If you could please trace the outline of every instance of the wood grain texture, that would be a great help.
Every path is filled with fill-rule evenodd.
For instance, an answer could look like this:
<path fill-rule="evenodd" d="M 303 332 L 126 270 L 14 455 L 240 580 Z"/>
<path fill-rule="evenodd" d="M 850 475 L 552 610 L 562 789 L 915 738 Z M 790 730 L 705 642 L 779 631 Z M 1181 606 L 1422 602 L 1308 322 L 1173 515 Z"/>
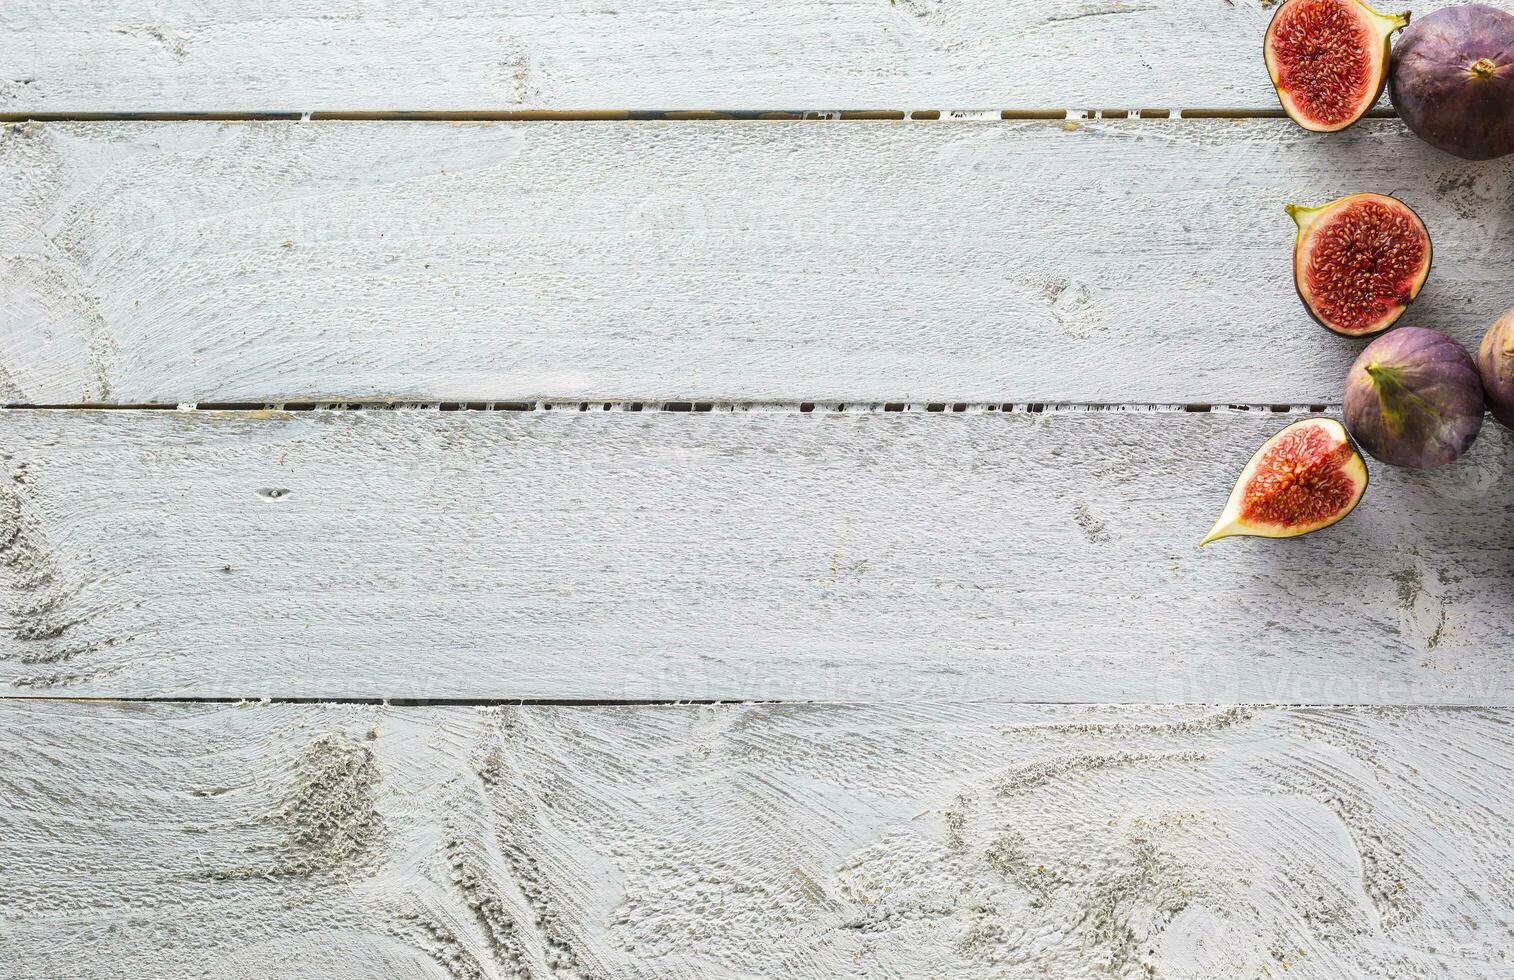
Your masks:
<path fill-rule="evenodd" d="M 282 413 L 5 412 L 4 547 L 0 552 L 0 681 L 22 691 L 122 696 L 497 697 L 628 699 L 893 699 L 1358 703 L 1508 703 L 1509 590 L 1514 581 L 1514 522 L 1503 485 L 1511 438 L 1494 424 L 1464 460 L 1428 474 L 1375 467 L 1365 503 L 1336 529 L 1290 543 L 1235 539 L 1196 549 L 1250 451 L 1290 417 L 1271 413 L 795 414 L 319 412 Z"/>
<path fill-rule="evenodd" d="M 276 0 L 252 5 L 224 0 L 9 0 L 0 10 L 0 111 L 87 111 L 285 109 L 749 108 L 829 107 L 968 108 L 984 106 L 1163 107 L 1223 106 L 1278 107 L 1260 57 L 1271 4 L 1262 0 L 961 0 L 784 0 L 758 5 L 729 0 L 586 4 L 553 0 L 486 7 L 439 0 Z M 1443 2 L 1415 4 L 1421 16 Z"/>
<path fill-rule="evenodd" d="M 1328 335 L 1309 320 L 1293 291 L 1286 200 L 1316 203 L 1359 190 L 1393 191 L 1421 211 L 1435 237 L 1437 265 L 1411 318 L 1474 344 L 1513 299 L 1514 162 L 1466 163 L 1427 148 L 1390 120 L 1322 140 L 1281 121 L 1146 121 L 1104 123 L 856 124 L 840 130 L 798 123 L 450 124 L 325 123 L 29 125 L 0 133 L 1 240 L 0 398 L 15 403 L 242 401 L 360 397 L 485 400 L 533 397 L 1306 404 L 1338 401 L 1345 370 L 1361 344 Z"/>
<path fill-rule="evenodd" d="M 861 106 L 1122 105 L 1144 98 L 1163 105 L 1266 102 L 1271 95 L 1258 51 L 1267 16 L 1258 3 L 1193 5 L 1174 0 L 1145 4 L 988 0 L 949 5 L 935 0 L 743 3 L 734 1 L 585 4 L 554 0 L 486 9 L 439 0 L 374 0 L 344 5 L 318 0 L 280 0 L 252 8 L 227 1 L 131 0 L 121 4 L 74 0 L 77 16 L 62 16 L 52 2 L 13 0 L 0 13 L 0 62 L 8 67 L 0 88 L 0 109 L 53 110 L 224 109 L 229 107 L 319 109 L 656 108 L 745 108 Z M 1212 70 L 1242 48 L 1252 73 Z M 1210 44 L 1191 44 L 1196 33 L 1209 36 Z"/>
<path fill-rule="evenodd" d="M 1513 746 L 1510 711 L 1122 707 L 763 706 L 479 709 L 0 703 L 0 739 L 13 748 L 0 771 L 0 898 L 6 911 L 0 946 L 9 977 L 290 978 L 648 978 L 869 977 L 1482 978 L 1508 976 L 1514 880 L 1510 865 Z"/>

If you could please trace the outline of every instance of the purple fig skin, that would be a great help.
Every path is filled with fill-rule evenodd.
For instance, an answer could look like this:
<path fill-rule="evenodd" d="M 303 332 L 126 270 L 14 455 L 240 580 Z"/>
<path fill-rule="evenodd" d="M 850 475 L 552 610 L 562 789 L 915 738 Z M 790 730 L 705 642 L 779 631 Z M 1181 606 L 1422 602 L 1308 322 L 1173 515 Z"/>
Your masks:
<path fill-rule="evenodd" d="M 1444 8 L 1414 21 L 1401 37 L 1393 52 L 1390 76 L 1390 99 L 1405 122 L 1425 143 L 1469 160 L 1488 160 L 1514 152 L 1514 14 L 1480 3 Z"/>
<path fill-rule="evenodd" d="M 1492 324 L 1484 336 L 1477 353 L 1477 363 L 1489 410 L 1500 423 L 1514 429 L 1514 308 Z"/>
<path fill-rule="evenodd" d="M 1428 469 L 1448 463 L 1462 455 L 1473 443 L 1483 423 L 1484 395 L 1476 364 L 1462 346 L 1444 333 L 1424 328 L 1402 327 L 1375 340 L 1363 350 L 1348 373 L 1343 404 L 1344 421 L 1352 438 L 1373 457 L 1393 465 Z"/>

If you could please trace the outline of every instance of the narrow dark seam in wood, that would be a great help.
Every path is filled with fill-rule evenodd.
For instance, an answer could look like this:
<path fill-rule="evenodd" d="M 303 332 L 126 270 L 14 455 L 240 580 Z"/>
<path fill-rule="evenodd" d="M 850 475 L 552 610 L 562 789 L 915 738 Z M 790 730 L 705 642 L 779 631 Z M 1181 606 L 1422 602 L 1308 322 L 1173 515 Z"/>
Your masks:
<path fill-rule="evenodd" d="M 0 695 L 0 702 L 57 702 L 103 704 L 168 704 L 255 705 L 259 704 L 392 706 L 407 707 L 485 707 L 508 706 L 583 707 L 693 706 L 731 704 L 819 704 L 824 702 L 809 700 L 664 698 L 632 699 L 507 697 L 443 697 L 421 698 L 392 697 L 248 696 L 132 696 Z"/>
<path fill-rule="evenodd" d="M 923 413 L 928 414 L 1016 414 L 1124 412 L 1134 414 L 1237 412 L 1285 414 L 1338 411 L 1338 403 L 1187 403 L 960 401 L 869 401 L 813 400 L 807 401 L 719 400 L 551 399 L 460 401 L 431 401 L 357 398 L 310 401 L 269 401 L 174 403 L 0 403 L 0 411 L 109 412 L 162 412 L 188 414 L 201 412 L 284 413 L 317 412 L 424 412 L 591 413 L 595 412 L 716 414 L 757 412 L 811 414 Z"/>
<path fill-rule="evenodd" d="M 1286 119 L 1286 113 L 1280 108 L 1258 109 L 1230 108 L 1192 108 L 1180 110 L 1183 119 Z M 1399 115 L 1390 107 L 1372 109 L 1362 117 L 1368 119 L 1396 119 Z"/>
<path fill-rule="evenodd" d="M 353 110 L 235 110 L 192 112 L 156 111 L 0 111 L 0 123 L 50 122 L 313 121 L 515 122 L 668 121 L 941 121 L 1027 120 L 1278 119 L 1285 118 L 1281 109 L 1215 108 L 1099 108 L 1077 109 L 1039 108 L 959 109 L 861 109 L 677 110 L 405 110 L 383 111 Z M 1391 107 L 1368 112 L 1368 119 L 1396 118 Z"/>
<path fill-rule="evenodd" d="M 0 704 L 11 702 L 109 704 L 165 704 L 246 706 L 269 705 L 336 705 L 414 707 L 650 707 L 775 705 L 853 707 L 874 707 L 932 705 L 971 705 L 994 707 L 1092 708 L 1105 707 L 1176 707 L 1212 710 L 1230 708 L 1261 710 L 1354 710 L 1384 708 L 1405 708 L 1476 712 L 1511 707 L 1503 704 L 1472 704 L 1445 702 L 1305 702 L 1073 701 L 1038 701 L 906 699 L 878 700 L 754 698 L 659 698 L 637 699 L 508 697 L 446 697 L 424 698 L 387 697 L 253 696 L 77 696 L 55 695 L 0 695 Z"/>

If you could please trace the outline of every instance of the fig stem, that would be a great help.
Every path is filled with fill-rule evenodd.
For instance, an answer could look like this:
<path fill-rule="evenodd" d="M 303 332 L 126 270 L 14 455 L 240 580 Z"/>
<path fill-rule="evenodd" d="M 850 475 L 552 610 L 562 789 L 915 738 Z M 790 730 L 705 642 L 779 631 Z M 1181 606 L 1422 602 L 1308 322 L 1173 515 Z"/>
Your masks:
<path fill-rule="evenodd" d="M 1472 66 L 1471 73 L 1476 77 L 1480 79 L 1491 79 L 1496 71 L 1496 66 L 1491 59 L 1485 58 L 1481 59 Z"/>
<path fill-rule="evenodd" d="M 1408 11 L 1394 14 L 1383 13 L 1366 4 L 1362 4 L 1373 17 L 1386 26 L 1385 36 L 1388 36 L 1408 26 L 1411 20 L 1412 12 Z"/>
<path fill-rule="evenodd" d="M 1397 436 L 1403 430 L 1406 408 L 1412 405 L 1426 413 L 1437 415 L 1441 413 L 1413 391 L 1404 383 L 1402 370 L 1372 361 L 1363 368 L 1377 387 L 1381 415 L 1390 432 Z"/>

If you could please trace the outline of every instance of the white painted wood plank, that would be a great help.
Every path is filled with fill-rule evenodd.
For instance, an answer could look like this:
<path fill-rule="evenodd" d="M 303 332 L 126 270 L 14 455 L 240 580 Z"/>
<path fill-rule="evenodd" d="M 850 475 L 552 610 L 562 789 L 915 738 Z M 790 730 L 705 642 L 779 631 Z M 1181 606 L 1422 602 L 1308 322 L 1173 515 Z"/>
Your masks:
<path fill-rule="evenodd" d="M 0 12 L 0 110 L 283 109 L 753 108 L 900 105 L 959 108 L 986 105 L 1127 105 L 1145 98 L 1161 105 L 1266 104 L 1271 95 L 1261 63 L 1260 40 L 1268 15 L 1255 0 L 1233 6 L 1164 0 L 1147 4 L 990 0 L 945 5 L 934 0 L 744 3 L 733 0 L 585 4 L 561 1 L 479 6 L 421 0 L 337 5 L 329 0 L 281 0 L 250 5 L 228 1 L 146 0 L 63 2 L 10 0 Z M 1245 71 L 1215 70 L 1243 51 Z"/>
<path fill-rule="evenodd" d="M 485 6 L 430 0 L 368 0 L 351 5 L 322 0 L 275 0 L 254 4 L 223 0 L 8 0 L 0 12 L 0 111 L 94 111 L 271 109 L 354 110 L 569 108 L 820 108 L 825 107 L 966 108 L 986 106 L 1145 107 L 1239 106 L 1277 108 L 1259 52 L 1271 5 L 1265 0 L 966 0 L 947 3 L 940 0 L 783 0 L 757 5 L 730 0 L 587 4 L 557 0 Z M 1444 2 L 1413 3 L 1421 16 Z"/>
<path fill-rule="evenodd" d="M 1514 219 L 1514 162 L 1471 164 L 1430 150 L 1389 120 L 1323 139 L 1278 120 L 942 125 L 899 124 L 615 123 L 465 125 L 358 123 L 28 125 L 0 135 L 0 239 L 6 251 L 0 270 L 0 397 L 13 403 L 249 401 L 370 396 L 432 400 L 563 398 L 1290 403 L 1334 402 L 1359 344 L 1331 336 L 1309 320 L 1292 289 L 1290 201 L 1319 202 L 1359 190 L 1393 191 L 1420 210 L 1435 237 L 1438 261 L 1412 321 L 1448 330 L 1470 345 L 1513 300 L 1514 252 L 1505 247 Z"/>
<path fill-rule="evenodd" d="M 1510 711 L 1124 707 L 764 706 L 492 709 L 143 705 L 0 703 L 0 737 L 10 749 L 0 776 L 0 895 L 6 915 L 0 945 L 10 976 L 92 978 L 403 978 L 1098 977 L 1483 978 L 1507 975 L 1514 890 Z"/>
<path fill-rule="evenodd" d="M 494 697 L 629 699 L 888 699 L 1507 704 L 1514 684 L 1507 669 L 1514 521 L 1502 487 L 1512 440 L 1493 424 L 1464 461 L 1428 474 L 1374 467 L 1366 502 L 1338 528 L 1295 542 L 1237 540 L 1196 548 L 1250 451 L 1290 417 L 1272 413 L 804 414 L 378 412 L 281 414 L 7 411 L 4 548 L 0 555 L 0 681 L 16 689 L 111 696 Z"/>

